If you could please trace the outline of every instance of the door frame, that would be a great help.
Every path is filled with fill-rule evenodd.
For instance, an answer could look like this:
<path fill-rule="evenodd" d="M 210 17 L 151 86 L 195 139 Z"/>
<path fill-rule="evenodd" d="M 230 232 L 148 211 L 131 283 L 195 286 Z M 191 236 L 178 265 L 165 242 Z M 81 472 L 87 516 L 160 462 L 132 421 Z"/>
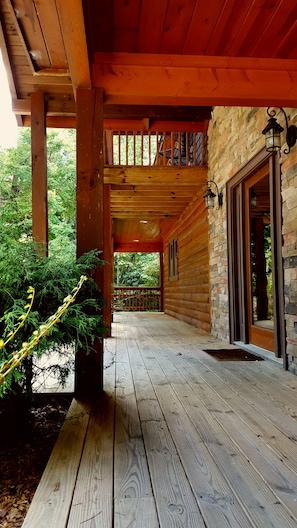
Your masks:
<path fill-rule="evenodd" d="M 229 320 L 230 342 L 239 341 L 249 344 L 247 302 L 247 287 L 244 279 L 246 272 L 245 224 L 246 208 L 244 183 L 265 166 L 269 165 L 271 224 L 272 253 L 274 264 L 273 280 L 274 296 L 274 319 L 275 323 L 274 330 L 275 357 L 283 358 L 283 368 L 287 369 L 286 341 L 284 307 L 282 241 L 281 181 L 281 173 L 278 155 L 273 153 L 269 153 L 263 148 L 236 173 L 226 184 L 227 210 L 227 229 L 229 296 Z"/>

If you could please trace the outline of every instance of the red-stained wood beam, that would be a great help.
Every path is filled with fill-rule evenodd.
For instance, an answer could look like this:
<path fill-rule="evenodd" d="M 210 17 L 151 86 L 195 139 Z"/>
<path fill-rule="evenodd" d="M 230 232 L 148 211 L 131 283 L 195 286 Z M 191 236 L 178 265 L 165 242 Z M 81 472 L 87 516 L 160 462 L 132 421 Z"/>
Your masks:
<path fill-rule="evenodd" d="M 116 104 L 148 104 L 213 106 L 217 105 L 236 106 L 296 106 L 297 92 L 297 61 L 286 59 L 247 58 L 225 57 L 149 54 L 115 53 L 103 53 L 95 53 L 92 69 L 92 82 L 94 86 L 100 86 L 105 90 L 105 103 Z"/>
<path fill-rule="evenodd" d="M 47 161 L 46 138 L 45 109 L 44 94 L 41 92 L 33 92 L 31 95 L 32 117 L 31 128 L 31 143 L 32 165 L 32 231 L 34 240 L 41 245 L 40 251 L 45 257 L 48 253 L 48 204 L 47 181 Z"/>
<path fill-rule="evenodd" d="M 163 246 L 162 242 L 140 242 L 142 241 L 136 242 L 127 243 L 117 242 L 115 240 L 114 245 L 114 252 L 148 252 L 146 253 L 155 252 L 159 252 L 163 251 Z"/>
<path fill-rule="evenodd" d="M 103 179 L 103 105 L 102 90 L 97 90 L 77 89 L 77 96 L 77 256 L 94 249 L 103 251 L 104 208 Z M 91 396 L 98 395 L 103 389 L 103 342 L 98 338 L 95 344 L 96 351 L 86 354 L 84 350 L 79 350 L 76 355 L 75 392 L 81 396 Z M 104 275 L 103 268 L 99 266 L 94 277 L 101 291 L 104 292 Z"/>
<path fill-rule="evenodd" d="M 189 122 L 179 121 L 168 121 L 150 120 L 149 132 L 159 132 L 165 130 L 169 132 L 205 132 L 207 128 L 207 124 L 204 122 L 197 122 L 193 121 Z M 127 132 L 139 132 L 143 131 L 143 120 L 108 119 L 104 119 L 104 130 L 107 130 L 126 133 Z M 58 116 L 46 116 L 46 126 L 49 128 L 76 128 L 76 117 Z M 23 115 L 23 125 L 30 127 L 31 123 L 31 116 L 20 113 L 17 115 Z"/>
<path fill-rule="evenodd" d="M 170 121 L 150 120 L 149 132 L 159 132 L 165 130 L 169 132 L 205 132 L 207 128 L 206 122 L 197 122 L 193 121 L 189 122 L 179 121 Z M 143 131 L 143 120 L 108 119 L 104 119 L 104 130 L 107 130 L 126 133 L 127 132 L 139 132 Z M 68 116 L 52 116 L 46 115 L 46 126 L 49 128 L 76 128 L 76 118 Z M 23 115 L 23 126 L 27 127 L 31 127 L 31 118 L 29 114 L 24 114 L 20 111 L 16 111 L 17 116 Z"/>

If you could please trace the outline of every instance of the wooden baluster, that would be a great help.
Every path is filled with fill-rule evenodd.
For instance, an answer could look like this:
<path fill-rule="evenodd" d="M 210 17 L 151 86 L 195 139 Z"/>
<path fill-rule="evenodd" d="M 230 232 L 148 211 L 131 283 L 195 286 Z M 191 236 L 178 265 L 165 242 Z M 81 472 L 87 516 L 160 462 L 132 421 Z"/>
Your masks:
<path fill-rule="evenodd" d="M 118 131 L 117 134 L 117 151 L 118 161 L 118 165 L 120 165 L 120 139 Z"/>
<path fill-rule="evenodd" d="M 147 148 L 148 162 L 148 166 L 151 166 L 151 138 L 150 131 L 148 131 L 147 136 Z"/>

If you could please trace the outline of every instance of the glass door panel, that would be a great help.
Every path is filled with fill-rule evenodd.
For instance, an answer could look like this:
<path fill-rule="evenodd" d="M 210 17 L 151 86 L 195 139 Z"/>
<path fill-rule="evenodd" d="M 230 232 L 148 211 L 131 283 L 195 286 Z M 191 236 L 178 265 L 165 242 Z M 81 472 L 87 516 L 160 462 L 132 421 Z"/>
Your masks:
<path fill-rule="evenodd" d="M 271 236 L 271 221 L 269 178 L 268 167 L 263 169 L 246 182 L 246 190 L 245 194 L 246 200 L 246 254 L 247 258 L 246 267 L 246 282 L 247 286 L 249 342 L 272 351 L 274 350 L 274 321 L 273 298 L 273 270 Z"/>

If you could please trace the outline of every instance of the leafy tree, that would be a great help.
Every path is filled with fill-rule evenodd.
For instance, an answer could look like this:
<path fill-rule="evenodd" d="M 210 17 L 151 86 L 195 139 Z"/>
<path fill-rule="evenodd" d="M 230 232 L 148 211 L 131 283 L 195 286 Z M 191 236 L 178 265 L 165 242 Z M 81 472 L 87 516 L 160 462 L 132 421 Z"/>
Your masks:
<path fill-rule="evenodd" d="M 63 258 L 71 253 L 75 254 L 75 209 L 76 205 L 75 194 L 75 131 L 71 130 L 56 131 L 52 130 L 47 134 L 48 193 L 49 237 L 49 253 Z M 31 153 L 31 138 L 30 129 L 22 129 L 19 134 L 17 148 L 11 148 L 0 152 L 0 204 L 5 202 L 5 210 L 1 211 L 1 216 L 6 215 L 11 226 L 11 236 L 13 240 L 31 235 L 32 229 L 32 202 Z M 9 221 L 10 217 L 14 217 L 14 223 Z"/>
<path fill-rule="evenodd" d="M 160 272 L 159 267 L 159 253 L 142 253 L 136 252 L 134 253 L 115 253 L 115 285 L 120 286 L 132 286 L 136 287 L 143 286 L 159 286 L 159 276 Z"/>
<path fill-rule="evenodd" d="M 95 267 L 102 263 L 97 252 L 91 252 L 76 260 L 75 251 L 75 136 L 73 131 L 63 133 L 51 132 L 48 136 L 48 183 L 50 252 L 48 258 L 42 258 L 32 238 L 31 161 L 30 130 L 21 130 L 17 147 L 0 152 L 0 338 L 6 339 L 15 328 L 24 313 L 24 303 L 27 297 L 28 287 L 33 286 L 36 292 L 33 306 L 22 328 L 6 346 L 0 350 L 0 363 L 5 361 L 27 341 L 30 335 L 52 315 L 63 302 L 64 298 L 72 291 L 81 275 L 92 272 Z M 102 299 L 95 283 L 90 279 L 79 293 L 75 303 L 71 305 L 60 321 L 40 342 L 36 351 L 37 356 L 54 350 L 62 354 L 66 344 L 76 349 L 81 346 L 88 351 L 92 349 L 95 337 L 104 332 L 101 311 Z M 5 387 L 5 391 L 13 391 L 16 395 L 31 394 L 32 386 L 32 358 L 23 362 L 19 369 L 14 371 Z M 56 369 L 63 381 L 67 373 L 57 364 Z"/>

